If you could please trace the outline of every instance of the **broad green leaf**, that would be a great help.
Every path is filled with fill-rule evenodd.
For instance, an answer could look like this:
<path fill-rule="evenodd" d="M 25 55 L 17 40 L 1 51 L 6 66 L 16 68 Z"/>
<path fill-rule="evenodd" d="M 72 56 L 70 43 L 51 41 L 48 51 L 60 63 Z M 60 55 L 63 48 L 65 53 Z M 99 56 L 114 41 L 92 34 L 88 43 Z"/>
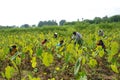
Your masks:
<path fill-rule="evenodd" d="M 21 58 L 20 57 L 16 57 L 16 64 L 19 65 L 21 64 Z"/>
<path fill-rule="evenodd" d="M 75 65 L 74 70 L 74 75 L 77 75 L 79 71 L 80 66 L 81 58 L 78 58 L 78 59 Z"/>
<path fill-rule="evenodd" d="M 65 58 L 65 62 L 68 63 L 70 61 L 71 55 L 70 53 L 66 53 Z"/>
<path fill-rule="evenodd" d="M 111 54 L 110 55 L 114 56 L 118 51 L 119 50 L 119 46 L 117 42 L 112 42 L 110 46 L 111 48 Z"/>
<path fill-rule="evenodd" d="M 120 54 L 118 56 L 120 59 Z"/>
<path fill-rule="evenodd" d="M 111 68 L 114 72 L 119 73 L 119 72 L 116 65 L 111 65 Z"/>
<path fill-rule="evenodd" d="M 31 76 L 32 75 L 28 75 L 29 80 L 40 80 L 40 78 L 36 78 Z"/>
<path fill-rule="evenodd" d="M 33 54 L 33 50 L 31 49 L 29 50 L 30 54 L 30 56 L 31 58 Z"/>
<path fill-rule="evenodd" d="M 92 55 L 94 58 L 97 54 L 98 53 L 93 51 L 92 54 Z"/>
<path fill-rule="evenodd" d="M 99 51 L 99 56 L 102 57 L 104 56 L 104 50 L 103 49 Z"/>
<path fill-rule="evenodd" d="M 60 54 L 56 54 L 58 58 L 61 58 L 62 56 Z"/>
<path fill-rule="evenodd" d="M 40 80 L 40 78 L 33 78 L 30 80 Z"/>
<path fill-rule="evenodd" d="M 20 57 L 22 58 L 20 59 L 24 59 L 25 58 L 25 54 L 23 52 Z"/>
<path fill-rule="evenodd" d="M 9 59 L 13 60 L 17 57 L 19 57 L 17 56 L 22 54 L 23 53 L 17 52 Z"/>
<path fill-rule="evenodd" d="M 87 76 L 83 76 L 82 78 L 81 76 L 79 80 L 87 80 Z"/>
<path fill-rule="evenodd" d="M 111 62 L 113 58 L 113 56 L 109 55 L 107 60 L 109 61 L 107 62 Z"/>
<path fill-rule="evenodd" d="M 11 61 L 13 65 L 17 72 L 18 71 L 19 71 L 17 66 L 15 62 L 11 60 Z"/>
<path fill-rule="evenodd" d="M 34 68 L 34 70 L 32 71 L 37 72 L 38 70 L 38 68 Z"/>
<path fill-rule="evenodd" d="M 5 75 L 2 71 L 1 74 L 4 79 L 5 77 Z"/>
<path fill-rule="evenodd" d="M 37 56 L 41 56 L 42 52 L 42 48 L 39 48 L 36 53 Z"/>
<path fill-rule="evenodd" d="M 76 80 L 87 80 L 87 78 L 86 73 L 82 71 L 82 72 L 79 73 L 79 78 Z"/>
<path fill-rule="evenodd" d="M 50 65 L 53 61 L 53 55 L 49 53 L 46 52 L 42 54 L 43 59 L 42 60 L 44 65 L 46 66 L 50 66 Z"/>
<path fill-rule="evenodd" d="M 32 67 L 35 68 L 37 64 L 36 59 L 36 57 L 32 57 L 31 64 L 32 62 Z"/>
<path fill-rule="evenodd" d="M 91 58 L 89 61 L 89 66 L 91 67 L 95 67 L 97 65 L 97 61 L 96 60 Z"/>
<path fill-rule="evenodd" d="M 83 66 L 86 62 L 86 57 L 82 57 L 82 64 Z"/>
<path fill-rule="evenodd" d="M 15 71 L 13 67 L 7 66 L 5 69 L 5 75 L 8 80 L 11 78 L 12 78 L 13 75 Z"/>
<path fill-rule="evenodd" d="M 55 70 L 58 71 L 61 69 L 58 67 L 56 67 Z"/>

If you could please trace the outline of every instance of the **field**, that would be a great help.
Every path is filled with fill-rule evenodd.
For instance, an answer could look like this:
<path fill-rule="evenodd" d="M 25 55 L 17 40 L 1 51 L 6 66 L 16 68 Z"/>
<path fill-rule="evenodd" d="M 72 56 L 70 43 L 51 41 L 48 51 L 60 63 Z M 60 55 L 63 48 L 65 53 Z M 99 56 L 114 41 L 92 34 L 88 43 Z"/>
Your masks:
<path fill-rule="evenodd" d="M 18 29 L 20 28 L 6 29 L 1 29 L 0 32 L 0 80 L 120 80 L 120 23 L 113 23 L 109 24 L 90 24 L 92 25 L 86 24 L 82 24 L 75 26 L 50 27 L 36 28 Z M 76 45 L 74 45 L 74 41 L 71 41 L 71 36 L 73 31 L 77 31 L 81 33 L 83 37 L 83 44 L 82 46 Z M 17 52 L 12 57 L 9 53 L 9 49 L 11 45 L 13 45 L 14 43 L 17 47 Z M 103 50 L 101 46 L 96 46 L 97 41 L 99 40 L 102 39 L 106 47 L 106 51 Z M 104 32 L 104 36 L 100 37 L 99 35 L 98 37 L 98 30 L 102 28 Z M 59 43 L 60 40 L 64 40 L 64 45 L 60 47 L 55 46 Z M 48 39 L 47 43 L 45 45 L 41 45 L 41 43 L 44 39 Z M 54 38 L 53 35 L 56 31 L 58 34 L 58 38 Z"/>

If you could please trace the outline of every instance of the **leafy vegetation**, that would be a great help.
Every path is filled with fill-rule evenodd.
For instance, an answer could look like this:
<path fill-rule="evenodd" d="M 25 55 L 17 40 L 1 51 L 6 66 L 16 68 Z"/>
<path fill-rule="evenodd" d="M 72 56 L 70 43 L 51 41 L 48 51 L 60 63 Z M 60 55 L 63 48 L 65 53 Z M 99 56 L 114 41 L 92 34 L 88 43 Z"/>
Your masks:
<path fill-rule="evenodd" d="M 106 23 L 92 24 L 80 22 L 77 23 L 73 25 L 64 25 L 61 27 L 54 26 L 54 27 L 29 28 L 25 29 L 20 28 L 2 29 L 0 31 L 0 80 L 4 79 L 11 80 L 11 79 L 18 80 L 71 80 L 69 79 L 78 80 L 106 80 L 110 79 L 115 80 L 119 80 L 120 78 L 120 28 L 120 24 L 119 22 L 115 23 Z M 76 45 L 75 46 L 73 41 L 70 41 L 71 35 L 73 31 L 77 31 L 81 33 L 83 37 L 84 42 L 82 46 Z M 9 51 L 9 47 L 14 44 L 17 45 L 17 53 L 13 56 L 10 55 Z M 106 52 L 103 50 L 101 46 L 96 46 L 97 41 L 100 40 L 101 38 L 104 42 L 106 46 Z M 99 29 L 103 29 L 105 35 L 102 37 L 98 36 L 98 33 L 97 33 Z M 60 40 L 64 40 L 64 45 L 60 47 L 55 46 L 58 44 Z M 47 43 L 45 45 L 41 45 L 41 43 L 44 39 L 48 39 Z M 58 34 L 58 38 L 53 38 L 53 35 L 56 31 Z"/>

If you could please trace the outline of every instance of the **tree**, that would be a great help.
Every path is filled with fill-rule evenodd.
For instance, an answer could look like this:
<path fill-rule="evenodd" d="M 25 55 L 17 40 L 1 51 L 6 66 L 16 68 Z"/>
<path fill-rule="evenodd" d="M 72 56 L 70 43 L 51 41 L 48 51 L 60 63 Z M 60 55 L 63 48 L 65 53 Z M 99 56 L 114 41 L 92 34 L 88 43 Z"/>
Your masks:
<path fill-rule="evenodd" d="M 110 18 L 110 22 L 119 22 L 120 20 L 120 15 L 115 15 L 111 17 Z"/>
<path fill-rule="evenodd" d="M 59 23 L 60 26 L 63 26 L 66 21 L 67 20 L 61 20 Z"/>
<path fill-rule="evenodd" d="M 38 27 L 42 27 L 43 25 L 43 21 L 41 21 L 38 23 Z"/>
<path fill-rule="evenodd" d="M 93 24 L 95 22 L 92 20 L 86 19 L 82 22 Z"/>
<path fill-rule="evenodd" d="M 94 19 L 94 23 L 98 24 L 99 23 L 103 20 L 99 17 L 95 17 Z"/>
<path fill-rule="evenodd" d="M 30 27 L 29 24 L 24 24 L 20 27 L 22 28 L 26 28 Z"/>
<path fill-rule="evenodd" d="M 41 21 L 38 23 L 38 27 L 41 27 L 46 25 L 49 26 L 58 25 L 56 21 L 52 20 L 47 20 L 49 21 Z"/>
<path fill-rule="evenodd" d="M 35 23 L 34 25 L 33 23 L 32 27 L 36 27 Z"/>

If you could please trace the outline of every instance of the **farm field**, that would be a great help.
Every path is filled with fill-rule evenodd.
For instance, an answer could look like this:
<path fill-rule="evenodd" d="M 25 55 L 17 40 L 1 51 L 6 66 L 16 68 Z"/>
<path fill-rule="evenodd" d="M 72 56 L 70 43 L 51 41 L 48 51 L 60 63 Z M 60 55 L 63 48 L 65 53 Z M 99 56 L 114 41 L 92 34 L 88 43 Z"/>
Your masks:
<path fill-rule="evenodd" d="M 30 28 L 24 29 L 26 28 L 1 29 L 0 32 L 0 80 L 120 80 L 120 23 L 113 23 L 115 24 L 110 23 L 108 27 L 104 27 L 104 25 L 94 24 L 96 25 L 84 25 L 84 27 L 78 26 L 72 26 L 54 27 L 34 28 Z M 81 33 L 83 37 L 83 44 L 82 46 L 76 45 L 74 45 L 74 41 L 71 41 L 71 38 L 73 31 L 77 31 Z M 15 44 L 17 47 L 17 51 L 12 57 L 9 52 L 10 46 Z M 103 50 L 101 46 L 96 46 L 97 41 L 102 39 L 106 47 L 106 51 Z M 101 29 L 104 31 L 104 36 L 98 36 L 98 30 Z M 63 46 L 60 47 L 56 46 L 58 44 L 60 40 L 64 40 Z M 41 42 L 45 39 L 49 40 L 47 41 L 46 45 L 41 45 Z M 53 35 L 56 31 L 58 34 L 58 38 L 54 38 Z"/>

